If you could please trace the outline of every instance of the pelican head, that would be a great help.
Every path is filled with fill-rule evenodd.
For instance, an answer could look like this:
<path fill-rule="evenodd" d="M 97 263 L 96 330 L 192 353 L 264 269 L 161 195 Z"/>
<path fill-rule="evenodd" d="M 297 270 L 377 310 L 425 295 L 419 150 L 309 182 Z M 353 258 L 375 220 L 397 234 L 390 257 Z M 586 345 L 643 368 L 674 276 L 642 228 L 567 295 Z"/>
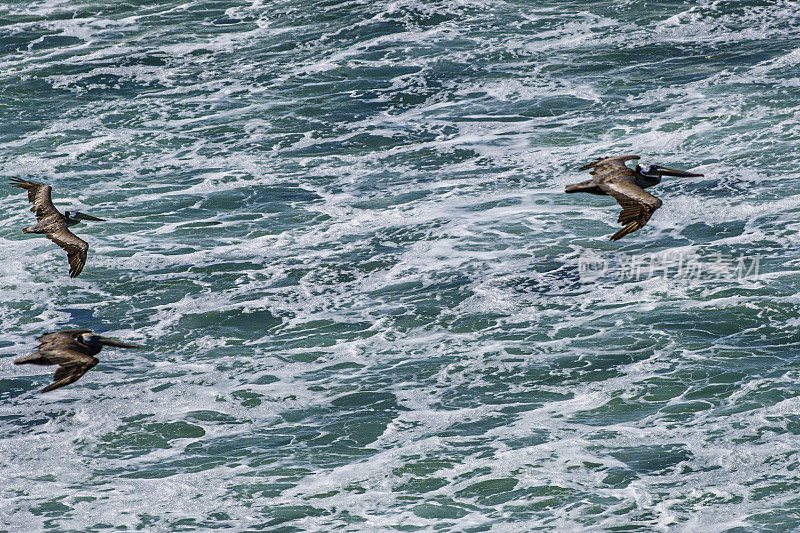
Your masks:
<path fill-rule="evenodd" d="M 635 170 L 637 177 L 643 181 L 648 186 L 659 183 L 664 176 L 681 177 L 703 177 L 703 174 L 694 173 L 673 169 L 659 165 L 649 164 L 637 164 Z"/>
<path fill-rule="evenodd" d="M 99 218 L 77 211 L 73 212 L 69 211 L 65 211 L 65 216 L 70 226 L 78 223 L 83 220 L 92 221 L 106 221 L 103 219 Z"/>
<path fill-rule="evenodd" d="M 137 345 L 126 343 L 113 339 L 105 337 L 89 332 L 83 333 L 78 336 L 77 340 L 83 344 L 88 346 L 95 347 L 109 346 L 127 348 L 140 348 Z"/>

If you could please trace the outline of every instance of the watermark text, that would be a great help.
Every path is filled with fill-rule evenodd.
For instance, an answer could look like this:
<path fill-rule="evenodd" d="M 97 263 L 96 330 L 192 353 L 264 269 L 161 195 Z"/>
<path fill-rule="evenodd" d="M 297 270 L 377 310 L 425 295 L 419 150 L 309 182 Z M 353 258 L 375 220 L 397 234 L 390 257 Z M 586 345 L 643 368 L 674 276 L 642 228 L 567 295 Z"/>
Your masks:
<path fill-rule="evenodd" d="M 642 254 L 626 254 L 622 253 L 604 254 L 597 252 L 585 252 L 578 257 L 578 268 L 580 281 L 593 281 L 599 279 L 614 279 L 622 281 L 630 280 L 635 281 L 659 277 L 667 279 L 692 280 L 718 280 L 739 281 L 758 278 L 761 255 L 737 256 L 720 254 L 701 256 L 693 253 L 669 252 Z"/>

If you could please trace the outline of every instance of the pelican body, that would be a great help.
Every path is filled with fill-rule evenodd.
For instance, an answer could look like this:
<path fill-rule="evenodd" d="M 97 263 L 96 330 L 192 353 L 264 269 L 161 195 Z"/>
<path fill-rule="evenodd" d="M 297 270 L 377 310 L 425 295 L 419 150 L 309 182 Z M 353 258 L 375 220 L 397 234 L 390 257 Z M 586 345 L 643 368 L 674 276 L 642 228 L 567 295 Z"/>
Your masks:
<path fill-rule="evenodd" d="M 40 394 L 74 383 L 99 362 L 94 356 L 98 354 L 104 346 L 109 346 L 127 348 L 139 348 L 139 346 L 96 335 L 89 330 L 66 330 L 58 332 L 48 333 L 37 338 L 40 343 L 37 349 L 33 354 L 14 360 L 14 364 L 59 365 L 54 377 L 54 382 L 41 390 Z"/>
<path fill-rule="evenodd" d="M 610 195 L 623 207 L 618 220 L 624 227 L 611 236 L 610 240 L 616 240 L 643 227 L 649 220 L 652 215 L 663 203 L 660 199 L 644 191 L 644 189 L 660 183 L 663 176 L 687 177 L 702 177 L 703 175 L 669 168 L 657 165 L 638 165 L 634 168 L 628 167 L 625 162 L 632 159 L 637 160 L 641 158 L 637 155 L 626 155 L 599 159 L 580 168 L 581 171 L 591 169 L 592 179 L 580 183 L 567 185 L 565 192 L 570 193 L 582 192 L 599 195 Z"/>
<path fill-rule="evenodd" d="M 69 273 L 70 277 L 75 277 L 80 274 L 85 264 L 89 247 L 87 243 L 73 234 L 68 228 L 83 220 L 96 221 L 104 220 L 79 212 L 66 211 L 63 215 L 55 208 L 51 198 L 51 187 L 40 183 L 23 180 L 19 178 L 11 178 L 11 185 L 28 190 L 28 200 L 32 205 L 31 210 L 36 214 L 37 224 L 23 229 L 22 233 L 43 234 L 66 251 L 70 268 Z"/>

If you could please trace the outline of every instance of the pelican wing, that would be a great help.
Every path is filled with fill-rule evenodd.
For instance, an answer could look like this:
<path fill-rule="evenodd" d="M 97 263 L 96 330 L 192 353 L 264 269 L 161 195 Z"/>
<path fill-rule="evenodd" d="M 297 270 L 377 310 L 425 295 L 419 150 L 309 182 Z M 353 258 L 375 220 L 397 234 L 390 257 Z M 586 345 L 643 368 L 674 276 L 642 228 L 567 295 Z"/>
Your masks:
<path fill-rule="evenodd" d="M 82 346 L 74 341 L 64 339 L 63 341 L 42 345 L 32 354 L 15 359 L 13 364 L 58 365 L 63 365 L 78 361 L 84 361 L 91 356 L 86 354 L 81 350 Z"/>
<path fill-rule="evenodd" d="M 68 343 L 73 342 L 80 334 L 87 333 L 91 333 L 91 330 L 66 330 L 57 332 L 47 333 L 36 338 L 42 345 L 55 342 Z"/>
<path fill-rule="evenodd" d="M 652 215 L 662 204 L 661 200 L 645 191 L 631 181 L 625 180 L 617 180 L 600 183 L 600 188 L 615 199 L 623 207 L 617 221 L 625 226 L 611 236 L 611 240 L 617 240 L 628 234 L 640 229 L 648 222 Z"/>
<path fill-rule="evenodd" d="M 599 158 L 592 162 L 585 165 L 578 170 L 582 171 L 592 169 L 591 174 L 594 175 L 606 172 L 612 172 L 625 171 L 626 173 L 630 173 L 634 172 L 625 164 L 626 161 L 634 159 L 640 159 L 640 156 L 636 155 L 622 155 L 624 156 L 619 156 L 604 158 Z"/>
<path fill-rule="evenodd" d="M 40 393 L 44 393 L 73 383 L 82 377 L 86 372 L 97 364 L 100 361 L 94 357 L 74 352 L 69 352 L 74 355 L 71 360 L 61 363 L 54 376 L 54 382 L 41 390 Z"/>
<path fill-rule="evenodd" d="M 69 275 L 74 278 L 80 274 L 85 264 L 89 247 L 87 243 L 73 234 L 64 224 L 59 229 L 51 233 L 46 234 L 46 237 L 58 245 L 67 252 L 68 261 L 70 266 Z"/>
<path fill-rule="evenodd" d="M 10 180 L 13 186 L 28 190 L 28 201 L 33 204 L 31 210 L 36 214 L 38 221 L 50 215 L 56 214 L 60 214 L 52 202 L 51 195 L 51 187 L 44 184 L 24 180 L 15 177 Z"/>

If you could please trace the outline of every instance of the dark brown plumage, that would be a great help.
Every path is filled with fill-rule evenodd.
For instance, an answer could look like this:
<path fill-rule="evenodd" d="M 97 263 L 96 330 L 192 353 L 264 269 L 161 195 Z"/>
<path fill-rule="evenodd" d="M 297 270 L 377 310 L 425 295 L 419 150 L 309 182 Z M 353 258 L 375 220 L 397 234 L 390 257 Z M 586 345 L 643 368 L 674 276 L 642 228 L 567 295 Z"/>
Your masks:
<path fill-rule="evenodd" d="M 640 159 L 639 155 L 626 155 L 614 157 L 601 158 L 580 168 L 581 171 L 591 169 L 592 179 L 577 184 L 567 185 L 565 193 L 585 192 L 592 194 L 612 196 L 623 207 L 618 220 L 624 227 L 611 236 L 610 240 L 616 240 L 643 227 L 650 219 L 652 215 L 662 204 L 661 200 L 642 189 L 660 183 L 662 176 L 691 177 L 702 177 L 702 174 L 696 174 L 656 165 L 637 165 L 635 169 L 628 167 L 624 162 L 634 159 Z"/>
<path fill-rule="evenodd" d="M 30 355 L 16 359 L 13 364 L 59 365 L 54 377 L 54 382 L 39 392 L 43 393 L 74 383 L 100 361 L 93 356 L 99 353 L 104 346 L 111 346 L 129 348 L 139 348 L 139 346 L 96 335 L 89 330 L 67 330 L 58 332 L 44 334 L 36 339 L 40 342 L 36 352 Z"/>
<path fill-rule="evenodd" d="M 32 204 L 31 211 L 35 213 L 38 220 L 37 224 L 23 229 L 23 233 L 43 234 L 67 252 L 68 262 L 70 266 L 69 275 L 74 278 L 79 275 L 83 269 L 85 264 L 89 247 L 87 243 L 73 234 L 68 228 L 84 220 L 103 221 L 101 219 L 78 212 L 71 214 L 69 210 L 62 214 L 55 208 L 51 198 L 51 187 L 40 183 L 23 180 L 19 178 L 11 178 L 11 185 L 28 190 L 28 201 Z"/>

